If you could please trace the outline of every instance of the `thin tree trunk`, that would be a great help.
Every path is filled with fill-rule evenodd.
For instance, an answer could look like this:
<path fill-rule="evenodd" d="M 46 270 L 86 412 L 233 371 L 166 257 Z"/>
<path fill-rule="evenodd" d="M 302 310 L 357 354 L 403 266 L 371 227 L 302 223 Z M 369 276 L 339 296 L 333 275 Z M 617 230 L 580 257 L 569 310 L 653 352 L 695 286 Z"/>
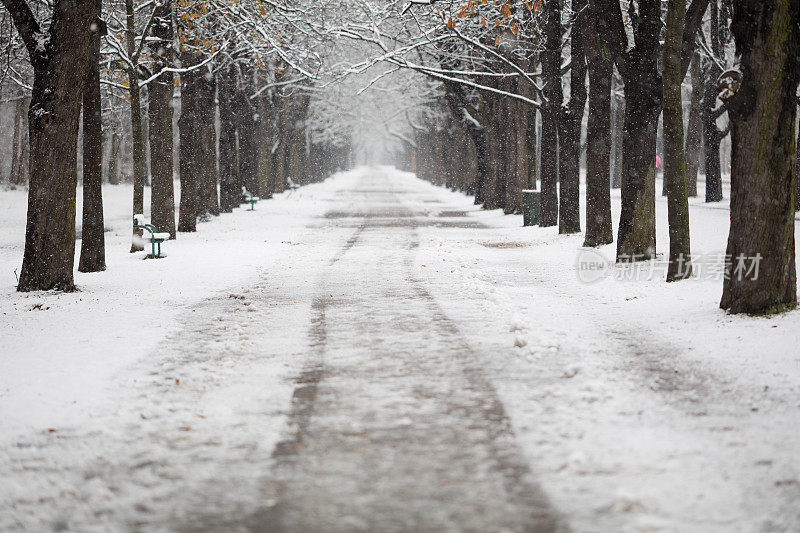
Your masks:
<path fill-rule="evenodd" d="M 173 99 L 174 89 L 173 74 L 165 73 L 149 84 L 149 140 L 151 175 L 151 223 L 162 232 L 168 232 L 173 240 L 176 236 L 175 209 L 173 171 Z M 170 0 L 157 5 L 155 9 L 152 35 L 157 40 L 150 43 L 155 61 L 154 68 L 156 72 L 172 66 L 174 54 L 172 47 L 173 30 L 172 23 L 172 4 Z"/>
<path fill-rule="evenodd" d="M 605 31 L 604 19 L 599 16 L 597 4 L 592 0 L 590 4 L 589 21 L 584 27 L 590 84 L 588 129 L 587 138 L 586 232 L 584 246 L 594 247 L 613 243 L 613 229 L 610 193 L 611 121 L 611 93 L 613 70 L 612 56 L 605 42 L 599 38 L 599 32 Z M 617 124 L 621 131 L 622 124 Z"/>
<path fill-rule="evenodd" d="M 545 83 L 544 95 L 545 99 L 541 108 L 542 124 L 541 168 L 541 214 L 540 225 L 544 227 L 555 226 L 558 222 L 558 128 L 559 114 L 563 98 L 561 82 L 561 21 L 560 0 L 545 0 L 545 50 L 541 53 L 543 78 Z"/>
<path fill-rule="evenodd" d="M 146 178 L 146 159 L 138 74 L 138 61 L 136 55 L 135 13 L 133 0 L 125 0 L 126 18 L 126 51 L 133 64 L 128 66 L 127 71 L 129 89 L 133 159 L 133 214 L 143 214 L 144 208 L 144 189 Z M 142 230 L 133 230 L 131 253 L 143 250 L 141 242 Z"/>
<path fill-rule="evenodd" d="M 586 82 L 587 68 L 583 32 L 577 29 L 572 32 L 571 47 L 570 101 L 563 108 L 559 128 L 559 146 L 560 150 L 559 163 L 560 195 L 559 224 L 559 234 L 581 233 L 580 216 L 580 176 L 581 132 L 587 97 Z M 573 11 L 580 13 L 574 23 L 579 28 L 585 24 L 587 19 L 584 8 L 587 4 L 587 0 L 573 1 Z"/>
<path fill-rule="evenodd" d="M 102 154 L 103 144 L 100 75 L 100 64 L 101 36 L 106 33 L 105 26 L 101 21 L 101 0 L 92 0 L 96 10 L 97 17 L 94 31 L 91 36 L 91 51 L 86 86 L 83 96 L 83 210 L 82 217 L 81 250 L 78 270 L 82 272 L 97 272 L 106 270 L 105 258 L 104 221 L 102 194 Z"/>
<path fill-rule="evenodd" d="M 669 0 L 667 18 L 663 60 L 664 67 L 663 88 L 664 181 L 668 197 L 668 210 L 670 245 L 669 262 L 667 276 L 667 282 L 677 281 L 691 277 L 692 272 L 690 251 L 689 210 L 686 186 L 686 175 L 684 149 L 684 125 L 683 120 L 682 85 L 683 74 L 681 67 L 682 38 L 685 24 L 685 0 Z"/>
<path fill-rule="evenodd" d="M 621 82 L 612 83 L 613 121 L 611 175 L 611 187 L 619 190 L 622 186 L 623 148 L 624 130 L 625 108 L 625 102 L 624 95 L 620 94 L 621 88 Z M 619 76 L 614 76 L 611 80 L 616 80 Z"/>
<path fill-rule="evenodd" d="M 29 117 L 30 159 L 30 176 L 24 257 L 18 286 L 18 291 L 55 290 L 74 290 L 73 270 L 75 254 L 75 212 L 77 177 L 77 144 L 82 96 L 86 81 L 91 52 L 90 32 L 96 16 L 95 3 L 63 0 L 53 3 L 52 20 L 47 30 L 43 30 L 27 3 L 2 0 L 27 48 L 35 72 Z"/>
<path fill-rule="evenodd" d="M 120 150 L 122 137 L 118 130 L 118 125 L 113 125 L 113 131 L 111 137 L 111 146 L 108 165 L 108 182 L 112 185 L 118 185 L 119 183 Z"/>
<path fill-rule="evenodd" d="M 717 79 L 722 72 L 713 60 L 707 60 L 705 83 L 705 92 L 703 106 L 703 122 L 705 157 L 706 202 L 720 202 L 723 198 L 721 177 L 720 144 L 725 135 L 720 131 L 717 125 L 717 120 L 724 112 L 724 106 L 715 109 L 717 100 Z M 711 43 L 713 53 L 719 58 L 723 55 L 723 51 L 720 36 L 720 26 L 718 0 L 712 0 L 710 6 L 711 19 L 710 23 Z"/>
<path fill-rule="evenodd" d="M 735 0 L 732 26 L 741 74 L 722 75 L 724 79 L 742 82 L 728 85 L 729 93 L 724 95 L 732 125 L 732 162 L 731 225 L 727 253 L 731 260 L 727 265 L 721 307 L 733 313 L 764 313 L 796 306 L 797 290 L 795 257 L 794 182 L 793 161 L 796 102 L 796 92 L 800 75 L 797 58 L 800 53 L 800 35 L 797 5 L 793 0 L 767 0 L 756 3 L 743 0 Z M 758 273 L 742 271 L 741 266 L 751 267 L 758 263 Z"/>
<path fill-rule="evenodd" d="M 691 64 L 690 73 L 692 85 L 692 91 L 685 152 L 686 156 L 687 186 L 687 195 L 694 198 L 698 195 L 697 188 L 700 154 L 703 128 L 702 123 L 702 112 L 703 80 L 700 55 L 696 53 Z"/>
<path fill-rule="evenodd" d="M 21 176 L 22 159 L 23 123 L 23 115 L 26 113 L 25 100 L 21 95 L 15 105 L 15 110 L 13 132 L 11 166 L 9 177 L 9 183 L 15 185 L 19 185 Z"/>

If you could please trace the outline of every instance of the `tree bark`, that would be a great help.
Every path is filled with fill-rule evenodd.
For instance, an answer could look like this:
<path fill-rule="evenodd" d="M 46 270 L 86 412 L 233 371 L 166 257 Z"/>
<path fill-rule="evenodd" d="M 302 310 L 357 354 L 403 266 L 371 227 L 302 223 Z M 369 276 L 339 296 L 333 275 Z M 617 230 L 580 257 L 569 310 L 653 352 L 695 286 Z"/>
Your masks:
<path fill-rule="evenodd" d="M 105 258 L 104 221 L 102 194 L 102 157 L 103 143 L 100 77 L 100 63 L 101 37 L 105 33 L 105 25 L 100 18 L 102 7 L 102 0 L 92 0 L 97 17 L 91 37 L 91 51 L 87 74 L 87 81 L 83 96 L 83 204 L 81 242 L 81 250 L 78 271 L 83 272 L 97 272 L 106 270 Z"/>
<path fill-rule="evenodd" d="M 545 0 L 545 25 L 544 29 L 545 39 L 545 49 L 541 54 L 543 79 L 545 83 L 544 92 L 544 101 L 541 108 L 542 124 L 541 159 L 541 213 L 540 226 L 544 227 L 555 226 L 558 222 L 558 162 L 558 121 L 563 98 L 561 82 L 561 19 L 560 0 Z"/>
<path fill-rule="evenodd" d="M 720 202 L 723 198 L 721 175 L 720 148 L 721 141 L 728 134 L 720 131 L 717 125 L 717 119 L 724 113 L 725 109 L 723 105 L 716 109 L 717 97 L 717 80 L 722 71 L 713 60 L 708 59 L 706 63 L 705 82 L 705 91 L 703 103 L 703 122 L 705 157 L 706 202 Z M 718 4 L 718 0 L 712 0 L 710 4 L 710 19 L 711 46 L 714 55 L 721 59 L 723 51 L 720 35 L 720 22 Z"/>
<path fill-rule="evenodd" d="M 698 195 L 697 188 L 700 153 L 703 129 L 702 122 L 702 114 L 703 80 L 700 54 L 695 54 L 691 65 L 690 72 L 692 87 L 685 152 L 686 159 L 687 185 L 687 196 L 694 197 Z"/>
<path fill-rule="evenodd" d="M 732 125 L 732 160 L 731 227 L 727 250 L 729 259 L 720 307 L 733 313 L 766 313 L 795 306 L 797 301 L 793 196 L 795 187 L 793 165 L 796 94 L 800 73 L 797 58 L 800 53 L 800 35 L 797 3 L 793 0 L 766 0 L 762 2 L 735 0 L 732 25 L 740 71 L 741 85 L 736 88 L 736 74 L 722 77 L 734 81 L 724 95 Z M 760 260 L 758 276 L 740 274 L 740 260 L 753 262 L 759 256 Z"/>
<path fill-rule="evenodd" d="M 619 94 L 621 82 L 612 83 L 613 122 L 611 172 L 611 186 L 615 189 L 622 189 L 623 142 L 624 134 L 625 100 L 623 95 Z M 616 80 L 619 76 L 614 76 L 611 80 Z"/>
<path fill-rule="evenodd" d="M 664 71 L 663 85 L 664 182 L 668 198 L 668 211 L 670 248 L 667 281 L 671 282 L 689 278 L 692 274 L 690 250 L 689 211 L 686 183 L 686 168 L 684 150 L 684 126 L 683 119 L 682 86 L 683 75 L 681 67 L 682 37 L 685 24 L 685 0 L 669 0 L 666 25 L 666 33 L 663 56 Z"/>
<path fill-rule="evenodd" d="M 197 100 L 197 109 L 195 115 L 197 121 L 194 125 L 198 151 L 196 155 L 197 161 L 193 167 L 197 173 L 198 216 L 202 219 L 220 215 L 218 188 L 217 152 L 216 119 L 216 82 L 214 77 L 204 66 L 198 78 L 198 90 L 195 96 Z"/>
<path fill-rule="evenodd" d="M 662 78 L 657 66 L 660 53 L 661 8 L 659 0 L 644 0 L 639 3 L 638 28 L 635 48 L 629 52 L 622 74 L 625 82 L 625 128 L 623 142 L 623 163 L 622 208 L 618 233 L 617 261 L 622 262 L 644 260 L 654 258 L 656 253 L 655 212 L 655 165 L 657 126 L 662 102 Z"/>
<path fill-rule="evenodd" d="M 18 287 L 18 291 L 55 290 L 74 291 L 75 230 L 77 171 L 77 144 L 82 96 L 91 54 L 91 28 L 96 16 L 94 1 L 62 0 L 54 2 L 51 23 L 46 31 L 42 29 L 26 2 L 19 0 L 0 0 L 9 12 L 16 28 L 25 43 L 34 71 L 34 79 L 29 117 L 30 176 L 24 257 Z"/>
<path fill-rule="evenodd" d="M 15 110 L 13 131 L 11 162 L 11 166 L 8 183 L 18 186 L 21 182 L 22 156 L 22 144 L 24 140 L 23 127 L 23 116 L 26 112 L 25 99 L 21 94 L 15 105 Z"/>
<path fill-rule="evenodd" d="M 587 20 L 584 7 L 588 5 L 587 0 L 573 1 L 573 10 L 579 14 L 574 22 L 571 43 L 570 96 L 569 102 L 563 106 L 559 128 L 559 146 L 560 150 L 559 161 L 560 199 L 559 208 L 559 234 L 581 233 L 580 216 L 580 176 L 581 132 L 587 97 L 586 82 L 587 68 L 583 33 L 579 28 L 585 25 Z"/>
<path fill-rule="evenodd" d="M 231 212 L 240 205 L 242 193 L 239 177 L 239 169 L 236 145 L 236 115 L 234 109 L 234 102 L 236 95 L 236 70 L 234 65 L 228 65 L 220 70 L 217 74 L 218 97 L 220 121 L 219 146 L 220 207 L 223 212 Z"/>
<path fill-rule="evenodd" d="M 111 135 L 111 145 L 108 166 L 108 182 L 112 185 L 119 185 L 119 180 L 120 150 L 122 137 L 118 130 L 118 125 L 114 124 L 113 127 L 113 131 Z"/>
<path fill-rule="evenodd" d="M 173 240 L 176 236 L 175 209 L 173 171 L 173 103 L 174 87 L 173 74 L 166 72 L 149 84 L 148 92 L 149 98 L 149 137 L 151 176 L 151 223 L 162 232 L 168 232 Z M 151 35 L 156 39 L 150 43 L 156 73 L 172 66 L 174 57 L 172 46 L 173 35 L 172 2 L 168 1 L 156 5 Z"/>
<path fill-rule="evenodd" d="M 606 44 L 600 37 L 600 32 L 606 31 L 604 22 L 598 10 L 600 6 L 593 0 L 590 3 L 588 22 L 584 27 L 590 85 L 587 147 L 586 232 L 584 246 L 595 247 L 613 243 L 613 230 L 610 191 L 611 123 L 611 91 L 613 71 L 612 56 Z M 621 131 L 622 125 L 617 124 Z"/>
<path fill-rule="evenodd" d="M 196 70 L 181 74 L 181 115 L 178 122 L 180 139 L 179 156 L 180 185 L 181 191 L 179 210 L 179 217 L 178 232 L 195 232 L 198 209 L 197 179 L 198 165 L 196 158 L 199 152 L 198 139 L 196 128 L 199 119 L 199 104 L 197 95 L 202 74 Z M 191 65 L 196 63 L 198 59 L 194 54 L 182 53 L 181 60 L 182 65 Z"/>
<path fill-rule="evenodd" d="M 135 37 L 135 12 L 133 0 L 125 0 L 126 20 L 126 52 L 132 63 L 127 66 L 127 71 L 131 119 L 131 129 L 133 156 L 133 214 L 143 214 L 144 208 L 144 188 L 147 175 L 146 158 L 142 120 L 141 97 L 138 75 L 138 61 Z M 142 230 L 133 230 L 131 253 L 143 250 L 141 239 Z"/>

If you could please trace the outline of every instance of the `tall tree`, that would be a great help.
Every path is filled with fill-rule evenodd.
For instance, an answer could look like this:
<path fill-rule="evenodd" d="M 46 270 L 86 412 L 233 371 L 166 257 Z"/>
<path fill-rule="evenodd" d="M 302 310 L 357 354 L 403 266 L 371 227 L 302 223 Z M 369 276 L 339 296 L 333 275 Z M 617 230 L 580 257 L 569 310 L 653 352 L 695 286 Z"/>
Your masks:
<path fill-rule="evenodd" d="M 541 107 L 542 126 L 541 143 L 541 226 L 555 226 L 558 222 L 558 124 L 563 95 L 561 80 L 561 34 L 562 30 L 560 0 L 544 0 L 544 50 L 541 54 L 543 79 L 545 84 L 544 89 L 544 101 Z"/>
<path fill-rule="evenodd" d="M 619 223 L 617 261 L 632 261 L 652 259 L 656 254 L 655 217 L 655 151 L 658 120 L 662 105 L 662 79 L 659 67 L 661 52 L 660 38 L 662 26 L 660 0 L 643 0 L 637 3 L 629 2 L 627 17 L 631 24 L 633 36 L 633 47 L 629 47 L 629 41 L 619 0 L 597 0 L 608 23 L 609 32 L 601 37 L 608 43 L 625 86 L 625 129 L 623 148 L 622 210 Z M 695 36 L 709 0 L 692 0 L 687 12 L 682 42 L 681 70 L 685 76 L 694 50 Z"/>
<path fill-rule="evenodd" d="M 241 197 L 241 187 L 239 177 L 239 167 L 237 158 L 236 139 L 236 116 L 235 109 L 236 87 L 237 78 L 235 65 L 231 64 L 219 69 L 217 76 L 218 96 L 220 121 L 219 142 L 220 207 L 223 212 L 231 212 L 234 208 L 239 206 Z"/>
<path fill-rule="evenodd" d="M 174 83 L 173 74 L 166 70 L 173 66 L 174 51 L 172 46 L 173 36 L 173 9 L 171 0 L 158 2 L 154 10 L 152 24 L 152 37 L 148 40 L 153 60 L 154 73 L 162 73 L 148 85 L 148 126 L 151 172 L 151 221 L 160 231 L 170 233 L 171 238 L 175 238 L 176 234 L 173 170 L 173 105 Z"/>
<path fill-rule="evenodd" d="M 600 7 L 596 0 L 590 0 L 587 23 L 583 25 L 585 37 L 590 85 L 587 146 L 586 230 L 584 246 L 593 247 L 613 243 L 613 231 L 610 192 L 611 123 L 611 94 L 613 70 L 613 59 L 607 43 L 599 37 L 608 31 L 606 19 L 601 16 Z M 622 130 L 622 124 L 617 124 L 618 129 Z"/>
<path fill-rule="evenodd" d="M 572 6 L 575 15 L 572 24 L 570 51 L 571 55 L 570 84 L 570 98 L 568 103 L 563 106 L 559 126 L 559 146 L 560 150 L 559 163 L 560 198 L 559 221 L 559 233 L 564 234 L 580 233 L 581 229 L 580 220 L 580 176 L 581 132 L 587 97 L 586 83 L 587 67 L 583 33 L 580 28 L 586 24 L 586 12 L 587 0 L 575 1 Z"/>
<path fill-rule="evenodd" d="M 800 9 L 797 0 L 766 0 L 759 2 L 735 0 L 731 28 L 736 44 L 736 56 L 739 70 L 723 73 L 721 95 L 727 106 L 732 126 L 731 227 L 727 250 L 729 259 L 720 307 L 734 313 L 761 313 L 797 304 L 797 290 L 795 256 L 794 183 L 793 161 L 797 87 L 800 80 Z M 742 272 L 746 263 L 757 263 L 758 272 Z"/>
<path fill-rule="evenodd" d="M 136 12 L 133 0 L 125 0 L 125 8 L 126 16 L 125 21 L 126 27 L 125 31 L 128 87 L 131 121 L 131 130 L 133 157 L 133 214 L 142 214 L 144 210 L 144 188 L 147 176 L 146 158 L 144 132 L 142 120 L 141 95 L 139 83 L 139 60 L 144 42 L 144 36 L 140 45 L 136 45 Z M 141 239 L 141 230 L 133 230 L 131 253 L 143 250 Z"/>
<path fill-rule="evenodd" d="M 664 182 L 668 198 L 668 209 L 670 248 L 667 281 L 677 281 L 691 276 L 689 217 L 689 210 L 686 186 L 686 169 L 684 149 L 684 131 L 682 93 L 683 70 L 681 66 L 682 40 L 685 24 L 685 0 L 669 0 L 668 7 L 663 55 L 664 72 L 663 77 L 663 122 L 664 144 Z"/>
<path fill-rule="evenodd" d="M 78 270 L 82 272 L 96 272 L 106 270 L 105 259 L 104 222 L 102 194 L 102 151 L 103 147 L 102 112 L 100 77 L 101 38 L 106 32 L 106 27 L 101 18 L 102 0 L 92 0 L 96 15 L 95 23 L 91 28 L 91 48 L 90 59 L 87 71 L 87 81 L 83 96 L 83 210 L 82 217 L 81 250 Z"/>
<path fill-rule="evenodd" d="M 25 0 L 0 0 L 11 16 L 15 26 L 26 46 L 34 72 L 34 78 L 29 116 L 30 176 L 24 257 L 18 287 L 18 291 L 53 290 L 74 290 L 73 270 L 75 251 L 75 207 L 77 180 L 77 144 L 82 96 L 86 83 L 92 48 L 92 25 L 97 23 L 94 2 L 74 0 L 56 0 L 52 5 L 52 18 L 49 25 L 42 25 Z"/>
<path fill-rule="evenodd" d="M 712 0 L 710 4 L 710 28 L 712 56 L 706 59 L 705 78 L 705 92 L 703 102 L 703 123 L 705 159 L 706 202 L 720 202 L 723 198 L 721 172 L 721 163 L 720 146 L 721 142 L 728 134 L 728 129 L 720 130 L 716 122 L 727 110 L 724 104 L 717 105 L 718 99 L 717 80 L 722 71 L 721 65 L 723 53 L 721 34 L 723 24 L 719 12 L 719 0 Z"/>

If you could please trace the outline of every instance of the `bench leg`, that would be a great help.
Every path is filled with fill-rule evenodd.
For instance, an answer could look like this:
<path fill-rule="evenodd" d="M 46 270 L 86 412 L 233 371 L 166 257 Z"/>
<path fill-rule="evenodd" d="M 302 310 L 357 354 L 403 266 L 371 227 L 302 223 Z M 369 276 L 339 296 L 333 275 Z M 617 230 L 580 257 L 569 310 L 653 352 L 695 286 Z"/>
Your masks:
<path fill-rule="evenodd" d="M 158 246 L 158 256 L 160 259 L 161 255 L 161 244 L 159 241 Z"/>
<path fill-rule="evenodd" d="M 156 248 L 155 243 L 151 241 L 151 245 L 152 255 L 151 257 L 154 259 L 156 258 L 155 251 L 156 251 L 155 248 Z"/>

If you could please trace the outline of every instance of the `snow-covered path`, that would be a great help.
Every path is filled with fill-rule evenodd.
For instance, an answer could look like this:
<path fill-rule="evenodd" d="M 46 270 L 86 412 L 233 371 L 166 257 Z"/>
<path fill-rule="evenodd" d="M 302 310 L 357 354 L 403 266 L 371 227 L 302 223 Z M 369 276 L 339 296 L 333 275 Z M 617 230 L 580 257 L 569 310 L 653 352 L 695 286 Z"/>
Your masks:
<path fill-rule="evenodd" d="M 537 488 L 513 434 L 504 408 L 475 353 L 420 280 L 415 258 L 419 243 L 418 226 L 444 226 L 435 211 L 421 202 L 409 202 L 409 190 L 380 173 L 363 176 L 355 190 L 347 191 L 350 201 L 361 209 L 329 212 L 326 218 L 352 230 L 352 235 L 318 275 L 309 336 L 313 354 L 295 389 L 291 419 L 295 431 L 276 447 L 277 503 L 263 519 L 264 531 L 493 531 L 555 531 L 557 521 L 541 491 Z M 475 223 L 449 222 L 451 226 L 470 227 Z"/>
<path fill-rule="evenodd" d="M 111 215 L 109 272 L 76 278 L 82 293 L 18 295 L 3 278 L 0 370 L 0 530 L 149 531 L 791 531 L 800 530 L 800 455 L 796 429 L 800 423 L 800 312 L 772 318 L 730 317 L 716 309 L 722 282 L 707 277 L 666 285 L 658 274 L 633 281 L 611 277 L 592 284 L 578 282 L 575 268 L 582 236 L 557 236 L 553 228 L 521 228 L 521 217 L 479 210 L 465 197 L 388 168 L 356 170 L 219 219 L 168 245 L 168 258 L 149 262 L 127 254 L 128 217 Z M 692 207 L 694 253 L 707 259 L 724 251 L 728 212 L 699 204 Z M 13 271 L 21 249 L 19 240 L 0 243 L 0 272 Z M 659 247 L 666 244 L 663 202 L 658 201 Z M 23 219 L 9 209 L 0 221 Z"/>

